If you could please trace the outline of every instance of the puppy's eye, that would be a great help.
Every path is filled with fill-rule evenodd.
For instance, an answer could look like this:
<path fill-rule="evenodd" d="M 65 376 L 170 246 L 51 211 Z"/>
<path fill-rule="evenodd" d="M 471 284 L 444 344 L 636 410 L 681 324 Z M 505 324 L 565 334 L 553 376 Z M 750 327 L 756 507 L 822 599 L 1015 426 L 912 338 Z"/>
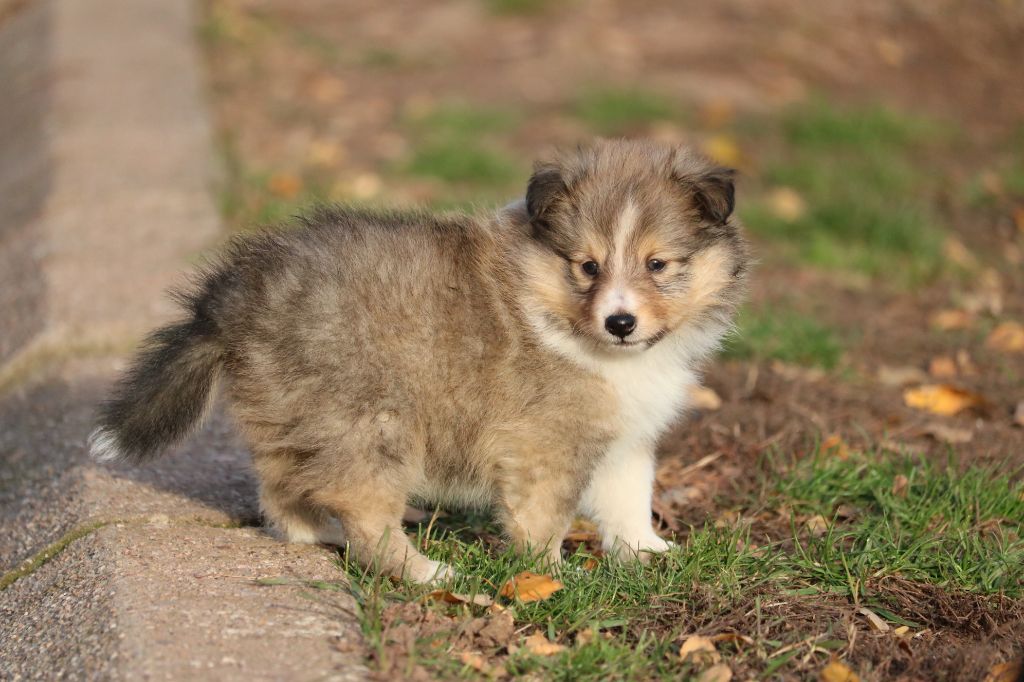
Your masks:
<path fill-rule="evenodd" d="M 599 265 L 594 261 L 590 260 L 582 263 L 581 267 L 584 272 L 589 276 L 594 277 L 598 275 L 599 271 Z"/>
<path fill-rule="evenodd" d="M 666 267 L 666 262 L 660 259 L 653 258 L 647 261 L 647 269 L 652 272 L 658 272 L 662 270 Z"/>

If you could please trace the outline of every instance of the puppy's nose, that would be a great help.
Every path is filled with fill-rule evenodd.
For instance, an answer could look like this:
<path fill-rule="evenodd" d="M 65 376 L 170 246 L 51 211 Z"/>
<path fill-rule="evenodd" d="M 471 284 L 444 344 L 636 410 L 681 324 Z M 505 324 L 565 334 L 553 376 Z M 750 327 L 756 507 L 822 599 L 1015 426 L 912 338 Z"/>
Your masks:
<path fill-rule="evenodd" d="M 618 337 L 623 339 L 634 331 L 636 327 L 636 319 L 632 314 L 625 313 L 608 316 L 605 321 L 605 327 L 608 332 Z"/>

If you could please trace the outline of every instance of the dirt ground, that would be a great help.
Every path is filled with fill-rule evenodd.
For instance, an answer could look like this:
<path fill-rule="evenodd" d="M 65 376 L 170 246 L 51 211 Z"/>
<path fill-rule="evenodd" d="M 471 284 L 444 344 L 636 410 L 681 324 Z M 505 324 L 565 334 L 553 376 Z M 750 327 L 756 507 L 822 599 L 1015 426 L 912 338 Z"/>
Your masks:
<path fill-rule="evenodd" d="M 521 187 L 530 160 L 550 146 L 576 143 L 594 132 L 573 113 L 577 94 L 589 87 L 616 87 L 662 93 L 692 114 L 688 122 L 650 123 L 632 132 L 673 140 L 705 139 L 722 120 L 762 119 L 819 97 L 839 106 L 873 104 L 948 122 L 959 130 L 956 153 L 922 160 L 921 173 L 942 172 L 941 190 L 928 198 L 945 225 L 944 257 L 962 267 L 960 274 L 898 287 L 887 277 L 853 276 L 786 260 L 769 238 L 754 240 L 761 262 L 751 286 L 752 305 L 769 312 L 779 301 L 836 329 L 844 340 L 838 367 L 828 370 L 766 359 L 722 360 L 708 370 L 707 384 L 721 399 L 721 406 L 699 411 L 663 442 L 657 513 L 669 529 L 680 531 L 730 509 L 756 486 L 757 459 L 766 452 L 809 453 L 825 437 L 850 449 L 906 451 L 943 459 L 955 452 L 957 466 L 989 465 L 1019 475 L 1024 457 L 1024 352 L 1008 351 L 990 340 L 998 324 L 1024 320 L 1024 196 L 989 179 L 1012 152 L 1008 140 L 1024 133 L 1024 88 L 1019 87 L 1024 44 L 1024 7 L 1014 2 L 782 0 L 713 2 L 483 2 L 283 0 L 211 0 L 207 22 L 212 100 L 223 135 L 228 171 L 242 187 L 225 199 L 227 221 L 261 220 L 275 214 L 238 208 L 257 194 L 290 204 L 309 198 L 378 199 L 393 203 L 443 202 L 453 184 L 396 171 L 418 144 L 413 120 L 444 101 L 456 101 L 516 112 L 517 122 L 501 138 Z M 1015 642 L 1011 629 L 1021 625 L 1020 603 L 1008 603 L 992 619 L 946 624 L 951 637 L 916 674 L 939 669 L 955 655 L 984 664 L 986 637 Z M 980 396 L 970 408 L 949 417 L 907 406 L 903 391 L 919 384 L 944 384 Z M 741 138 L 739 203 L 766 188 L 760 173 L 770 143 Z M 996 199 L 977 205 L 960 199 L 959 187 L 980 177 Z M 487 201 L 516 185 L 498 181 Z M 869 651 L 879 661 L 898 658 L 898 652 Z M 711 460 L 696 471 L 686 468 L 705 455 Z M 828 604 L 808 604 L 809 615 Z"/>

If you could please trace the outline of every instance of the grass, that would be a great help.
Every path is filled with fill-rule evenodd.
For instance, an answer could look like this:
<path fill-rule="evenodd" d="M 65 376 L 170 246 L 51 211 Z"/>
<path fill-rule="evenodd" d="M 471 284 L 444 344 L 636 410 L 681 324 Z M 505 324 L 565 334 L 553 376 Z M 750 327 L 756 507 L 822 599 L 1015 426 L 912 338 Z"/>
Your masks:
<path fill-rule="evenodd" d="M 835 368 L 841 359 L 842 347 L 837 333 L 814 318 L 786 308 L 768 310 L 747 308 L 740 313 L 737 323 L 737 331 L 725 340 L 724 357 L 731 359 L 779 360 L 786 363 L 816 367 L 828 370 Z"/>
<path fill-rule="evenodd" d="M 876 453 L 842 459 L 817 455 L 800 460 L 765 459 L 762 491 L 746 499 L 739 523 L 722 527 L 711 522 L 690 531 L 679 547 L 645 565 L 602 560 L 594 570 L 585 570 L 586 552 L 570 556 L 560 577 L 566 586 L 545 601 L 506 604 L 517 633 L 485 654 L 512 674 L 532 674 L 553 680 L 681 679 L 700 671 L 701 665 L 678 659 L 679 643 L 691 634 L 726 634 L 717 647 L 731 667 L 751 676 L 814 671 L 851 644 L 842 614 L 865 604 L 894 627 L 904 624 L 916 631 L 933 626 L 938 602 L 922 603 L 915 590 L 929 588 L 932 600 L 957 600 L 983 610 L 993 608 L 1000 597 L 1018 599 L 1024 596 L 1024 485 L 998 469 L 959 469 L 892 454 Z M 374 660 L 385 670 L 399 666 L 407 675 L 417 666 L 443 678 L 478 674 L 452 653 L 468 630 L 474 616 L 486 623 L 492 617 L 466 605 L 413 607 L 403 618 L 394 619 L 394 610 L 418 601 L 430 588 L 393 583 L 345 564 Z M 455 519 L 428 534 L 420 527 L 416 540 L 431 557 L 452 563 L 461 575 L 446 587 L 454 592 L 493 595 L 508 578 L 525 569 L 536 569 L 530 558 L 488 547 L 471 537 L 493 529 L 479 518 Z M 509 655 L 503 649 L 533 631 L 567 648 L 554 656 L 537 656 L 522 648 Z M 821 536 L 808 532 L 804 519 L 819 514 L 830 521 Z M 421 630 L 411 648 L 396 640 L 396 626 Z M 756 526 L 756 519 L 781 518 L 780 523 Z"/>
<path fill-rule="evenodd" d="M 681 115 L 678 109 L 672 101 L 656 93 L 639 89 L 625 89 L 601 87 L 589 89 L 583 92 L 573 106 L 573 114 L 597 133 L 610 136 L 621 135 L 639 131 L 656 122 L 678 119 Z"/>
<path fill-rule="evenodd" d="M 761 236 L 788 245 L 790 253 L 800 259 L 822 268 L 852 270 L 905 283 L 915 283 L 933 278 L 942 268 L 943 221 L 932 207 L 942 177 L 926 164 L 927 151 L 948 142 L 952 135 L 938 123 L 879 107 L 841 109 L 816 100 L 785 113 L 776 125 L 781 148 L 766 160 L 761 177 L 767 185 L 792 188 L 806 201 L 806 210 L 797 216 L 778 216 L 767 201 L 751 201 L 742 211 L 748 227 Z"/>
<path fill-rule="evenodd" d="M 462 102 L 446 102 L 421 115 L 410 118 L 405 124 L 413 147 L 409 156 L 400 166 L 400 171 L 408 175 L 436 180 L 454 186 L 453 193 L 463 198 L 493 198 L 502 197 L 513 189 L 515 183 L 526 176 L 526 170 L 515 156 L 505 150 L 501 143 L 518 125 L 517 116 L 505 110 L 498 110 Z"/>

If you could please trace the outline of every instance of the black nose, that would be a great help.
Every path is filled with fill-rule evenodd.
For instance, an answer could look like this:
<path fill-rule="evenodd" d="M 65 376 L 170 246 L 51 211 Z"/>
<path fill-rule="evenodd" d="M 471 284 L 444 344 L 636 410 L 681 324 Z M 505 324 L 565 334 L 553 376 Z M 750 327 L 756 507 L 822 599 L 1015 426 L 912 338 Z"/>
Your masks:
<path fill-rule="evenodd" d="M 623 339 L 634 331 L 636 326 L 636 318 L 630 314 L 616 314 L 607 317 L 605 321 L 605 327 L 608 332 Z"/>

